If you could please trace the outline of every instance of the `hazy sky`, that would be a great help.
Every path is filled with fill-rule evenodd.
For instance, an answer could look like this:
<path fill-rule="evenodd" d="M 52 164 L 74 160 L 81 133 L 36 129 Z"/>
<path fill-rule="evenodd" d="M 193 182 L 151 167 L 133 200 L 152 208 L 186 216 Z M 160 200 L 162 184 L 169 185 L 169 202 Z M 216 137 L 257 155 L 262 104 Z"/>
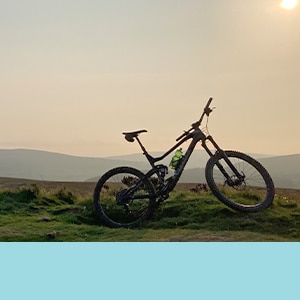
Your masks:
<path fill-rule="evenodd" d="M 223 148 L 257 153 L 280 154 L 300 153 L 299 131 L 300 127 L 300 5 L 292 10 L 281 9 L 279 0 L 107 0 L 0 0 L 0 95 L 1 103 L 0 116 L 1 148 L 31 148 L 85 156 L 106 156 L 139 152 L 138 144 L 126 143 L 121 132 L 147 128 L 148 133 L 143 135 L 142 139 L 149 150 L 167 150 L 190 124 L 198 119 L 208 98 L 212 95 L 216 109 L 209 120 L 210 132 Z"/>

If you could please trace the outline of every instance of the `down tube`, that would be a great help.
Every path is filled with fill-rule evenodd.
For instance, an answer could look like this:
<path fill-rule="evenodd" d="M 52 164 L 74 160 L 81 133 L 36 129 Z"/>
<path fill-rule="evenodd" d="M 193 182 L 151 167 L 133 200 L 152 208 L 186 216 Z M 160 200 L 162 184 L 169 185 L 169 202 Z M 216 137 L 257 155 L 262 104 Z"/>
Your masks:
<path fill-rule="evenodd" d="M 176 170 L 173 178 L 174 178 L 172 186 L 172 190 L 173 189 L 179 180 L 188 161 L 195 147 L 195 145 L 191 145 L 187 150 L 177 170 Z"/>

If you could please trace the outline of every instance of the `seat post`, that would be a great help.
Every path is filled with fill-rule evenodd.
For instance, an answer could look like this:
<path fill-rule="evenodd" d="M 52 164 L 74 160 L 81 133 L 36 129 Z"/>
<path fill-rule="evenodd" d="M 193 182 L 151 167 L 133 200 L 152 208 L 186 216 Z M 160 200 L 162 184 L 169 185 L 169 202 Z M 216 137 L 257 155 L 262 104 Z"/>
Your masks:
<path fill-rule="evenodd" d="M 139 144 L 144 154 L 147 153 L 147 152 L 145 148 L 138 137 L 137 136 L 135 137 Z"/>
<path fill-rule="evenodd" d="M 141 148 L 143 152 L 143 154 L 144 154 L 151 165 L 153 167 L 155 167 L 154 162 L 154 158 L 148 153 L 146 149 L 141 142 L 138 137 L 135 137 Z"/>

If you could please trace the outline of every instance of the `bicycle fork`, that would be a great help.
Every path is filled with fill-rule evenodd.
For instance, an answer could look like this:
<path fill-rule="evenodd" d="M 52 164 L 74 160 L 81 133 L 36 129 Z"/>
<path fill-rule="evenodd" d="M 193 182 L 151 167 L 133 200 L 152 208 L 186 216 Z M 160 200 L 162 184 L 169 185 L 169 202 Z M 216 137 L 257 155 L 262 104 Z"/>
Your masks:
<path fill-rule="evenodd" d="M 222 164 L 218 161 L 216 165 L 226 180 L 225 181 L 228 185 L 233 187 L 235 186 L 239 186 L 243 183 L 245 178 L 245 174 L 241 174 L 230 160 L 223 149 L 221 149 L 215 141 L 212 136 L 208 135 L 206 139 L 210 141 L 215 148 L 217 153 L 213 154 L 206 144 L 205 141 L 202 141 L 202 146 L 207 152 L 210 156 L 211 157 L 219 154 L 221 158 L 225 159 L 224 160 L 235 175 L 235 179 L 227 173 Z"/>

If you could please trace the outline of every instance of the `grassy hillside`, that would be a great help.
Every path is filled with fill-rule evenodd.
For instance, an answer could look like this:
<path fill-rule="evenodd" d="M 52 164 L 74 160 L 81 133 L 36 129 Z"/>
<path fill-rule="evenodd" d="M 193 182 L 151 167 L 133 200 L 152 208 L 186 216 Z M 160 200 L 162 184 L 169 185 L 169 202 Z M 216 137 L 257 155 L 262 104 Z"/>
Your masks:
<path fill-rule="evenodd" d="M 111 229 L 102 226 L 93 210 L 92 203 L 93 183 L 63 183 L 30 181 L 7 179 L 0 179 L 0 241 L 300 241 L 300 191 L 296 190 L 278 189 L 274 203 L 270 208 L 264 211 L 250 214 L 240 213 L 231 210 L 218 201 L 210 192 L 193 193 L 188 191 L 189 185 L 180 185 L 167 201 L 161 206 L 152 219 L 139 229 Z"/>

